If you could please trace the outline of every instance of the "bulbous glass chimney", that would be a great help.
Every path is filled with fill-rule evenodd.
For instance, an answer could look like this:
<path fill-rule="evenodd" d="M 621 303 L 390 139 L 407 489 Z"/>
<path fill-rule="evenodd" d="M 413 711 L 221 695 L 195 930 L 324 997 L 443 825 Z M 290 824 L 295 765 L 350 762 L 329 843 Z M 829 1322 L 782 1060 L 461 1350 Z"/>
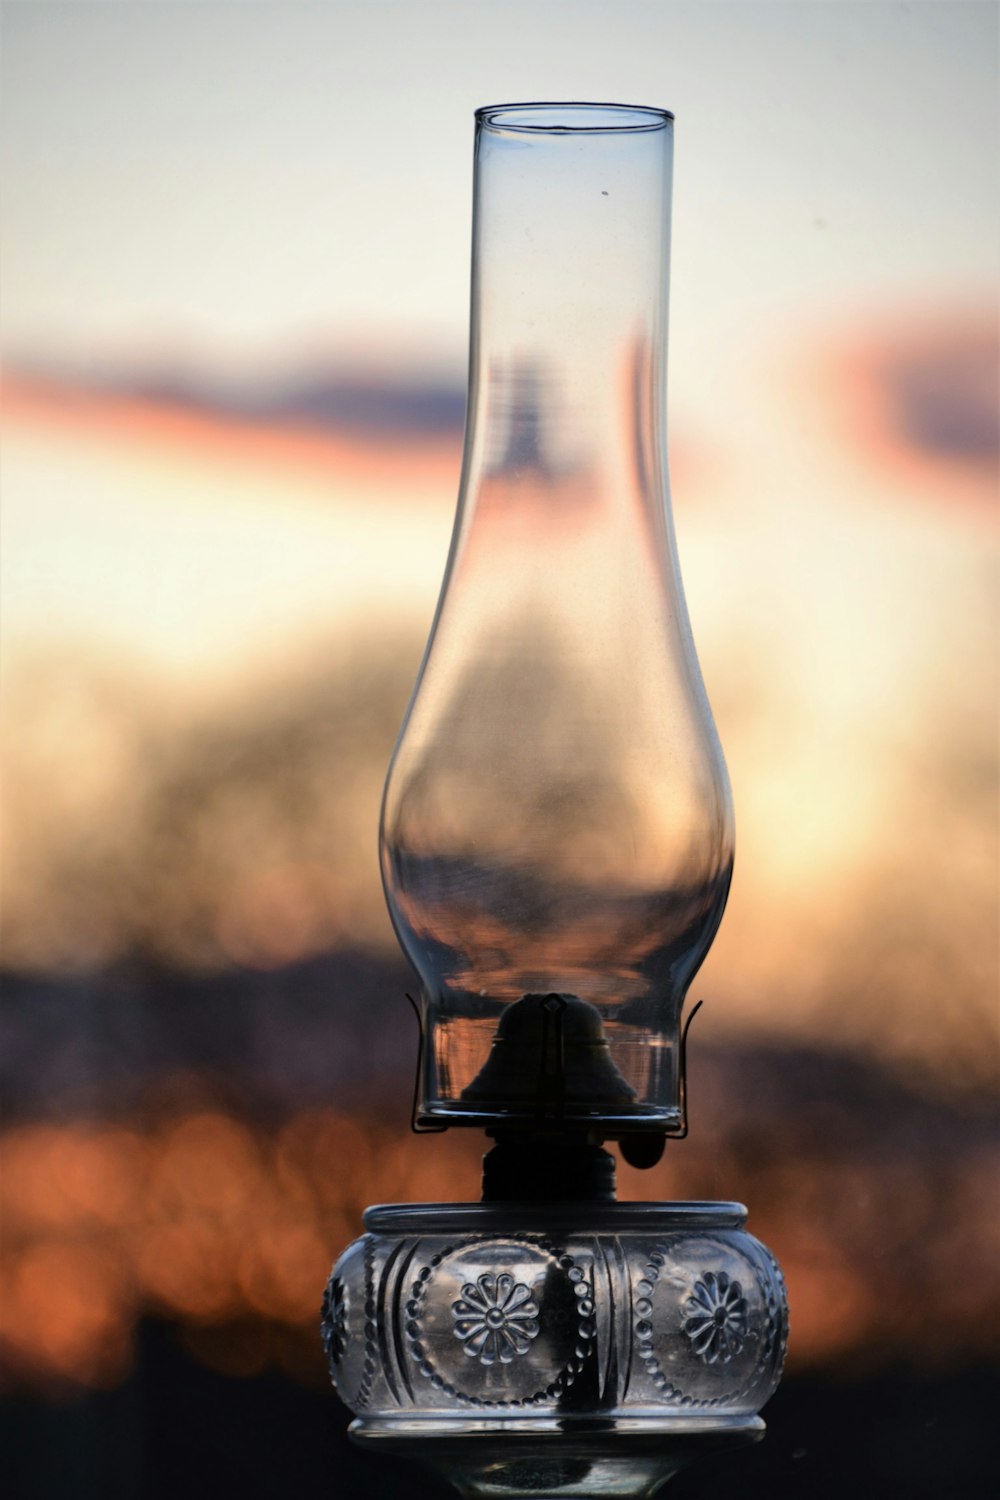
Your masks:
<path fill-rule="evenodd" d="M 416 1113 L 418 1126 L 578 1124 L 609 1138 L 642 1129 L 677 1133 L 682 1123 L 680 1025 L 684 997 L 721 920 L 731 875 L 734 827 L 726 769 L 700 676 L 682 590 L 669 499 L 665 418 L 672 116 L 654 108 L 545 104 L 480 109 L 476 128 L 470 376 L 464 463 L 450 555 L 427 650 L 389 771 L 383 805 L 380 854 L 388 905 L 401 945 L 420 977 L 423 1044 Z"/>

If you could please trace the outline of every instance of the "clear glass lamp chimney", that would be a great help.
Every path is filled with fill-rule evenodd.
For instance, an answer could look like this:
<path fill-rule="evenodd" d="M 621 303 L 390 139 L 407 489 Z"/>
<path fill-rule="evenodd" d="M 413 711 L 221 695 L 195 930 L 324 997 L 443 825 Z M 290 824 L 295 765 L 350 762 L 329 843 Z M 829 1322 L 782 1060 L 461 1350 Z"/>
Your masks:
<path fill-rule="evenodd" d="M 732 872 L 733 822 L 727 773 L 698 667 L 681 582 L 670 506 L 665 422 L 672 116 L 656 109 L 548 104 L 491 107 L 478 112 L 475 151 L 471 350 L 464 462 L 450 555 L 425 657 L 389 770 L 380 833 L 382 874 L 394 928 L 421 981 L 423 1043 L 416 1113 L 418 1125 L 577 1123 L 609 1136 L 639 1130 L 677 1132 L 682 1122 L 680 1037 L 683 1000 L 720 924 Z"/>

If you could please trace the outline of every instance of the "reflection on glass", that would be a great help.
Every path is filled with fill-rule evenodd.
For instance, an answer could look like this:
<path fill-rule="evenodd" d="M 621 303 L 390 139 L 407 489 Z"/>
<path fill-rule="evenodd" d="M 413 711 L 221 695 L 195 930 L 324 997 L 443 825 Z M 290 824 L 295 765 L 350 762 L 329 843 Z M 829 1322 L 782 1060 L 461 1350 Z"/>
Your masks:
<path fill-rule="evenodd" d="M 471 377 L 463 479 L 446 576 L 425 660 L 388 776 L 381 836 L 383 875 L 396 933 L 424 983 L 425 1050 L 418 1114 L 441 1123 L 526 1116 L 548 1108 L 535 1076 L 550 1064 L 530 1047 L 603 1049 L 599 1067 L 579 1071 L 592 1082 L 560 1086 L 558 1113 L 670 1129 L 678 1124 L 678 1027 L 685 992 L 717 929 L 730 883 L 733 834 L 728 780 L 694 654 L 678 569 L 668 497 L 664 427 L 671 121 L 658 111 L 528 105 L 480 112 L 477 128 Z M 520 1085 L 491 1092 L 477 1079 L 499 1045 L 521 1071 Z M 565 997 L 552 1031 L 538 1007 L 546 996 Z M 524 1053 L 512 1056 L 512 1028 Z"/>

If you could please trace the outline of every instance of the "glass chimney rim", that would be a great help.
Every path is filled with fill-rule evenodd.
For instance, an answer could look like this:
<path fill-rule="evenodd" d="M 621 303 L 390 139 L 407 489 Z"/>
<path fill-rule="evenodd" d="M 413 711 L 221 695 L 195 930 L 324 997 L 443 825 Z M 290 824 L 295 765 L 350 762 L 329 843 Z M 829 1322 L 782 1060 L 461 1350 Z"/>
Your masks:
<path fill-rule="evenodd" d="M 478 126 L 500 134 L 521 134 L 554 136 L 647 133 L 664 130 L 674 121 L 673 113 L 659 107 L 576 101 L 561 102 L 529 102 L 500 104 L 481 107 L 474 112 Z"/>

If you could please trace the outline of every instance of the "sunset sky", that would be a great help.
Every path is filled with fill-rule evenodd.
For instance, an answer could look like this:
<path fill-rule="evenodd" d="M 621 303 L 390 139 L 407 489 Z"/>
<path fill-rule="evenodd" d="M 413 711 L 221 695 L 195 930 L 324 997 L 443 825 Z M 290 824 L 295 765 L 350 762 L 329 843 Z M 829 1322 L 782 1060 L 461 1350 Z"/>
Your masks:
<path fill-rule="evenodd" d="M 772 456 L 781 471 L 738 478 L 732 506 L 762 538 L 762 514 L 787 492 L 797 511 L 819 491 L 859 484 L 814 447 L 821 419 L 832 443 L 858 437 L 880 392 L 847 397 L 848 359 L 906 329 L 919 343 L 988 324 L 998 259 L 996 9 L 987 3 L 618 4 L 611 59 L 606 6 L 584 3 L 504 4 L 502 15 L 465 2 L 338 4 L 9 5 L 4 12 L 2 151 L 5 207 L 3 350 L 10 369 L 52 366 L 91 379 L 124 364 L 130 372 L 221 376 L 250 391 L 314 367 L 445 373 L 460 386 L 467 324 L 472 108 L 505 98 L 609 97 L 669 106 L 677 115 L 671 326 L 671 425 L 678 456 L 690 444 L 707 462 L 730 452 L 740 467 Z M 311 513 L 301 537 L 260 551 L 255 523 L 282 525 L 273 484 L 248 472 L 246 502 L 211 514 L 198 483 L 222 497 L 214 475 L 181 480 L 161 464 L 147 499 L 179 500 L 158 541 L 164 569 L 208 528 L 208 553 L 232 560 L 213 572 L 213 613 L 149 601 L 139 514 L 125 515 L 131 470 L 103 479 L 104 454 L 53 450 L 42 435 L 52 473 L 33 481 L 30 514 L 22 513 L 24 453 L 9 450 L 7 483 L 11 548 L 6 627 L 17 639 L 39 612 L 56 625 L 61 608 L 106 611 L 108 627 L 144 632 L 168 655 L 211 654 L 213 632 L 245 628 L 249 546 L 264 572 L 255 596 L 264 623 L 295 572 L 303 599 L 324 590 L 318 536 L 336 526 L 345 560 L 371 516 Z M 381 602 L 400 595 L 389 527 L 368 555 L 386 582 Z M 940 472 L 936 497 L 946 503 L 963 476 Z M 835 429 L 846 405 L 860 403 L 855 433 Z M 436 478 L 445 511 L 454 501 L 448 472 Z M 44 567 L 35 565 L 33 535 L 54 551 Z M 411 584 L 423 611 L 427 560 Z M 689 498 L 675 466 L 678 509 Z M 926 480 L 908 487 L 928 500 Z"/>
<path fill-rule="evenodd" d="M 770 902 L 818 912 L 918 834 L 931 743 L 988 745 L 992 708 L 992 328 L 998 244 L 996 10 L 988 4 L 626 4 L 616 7 L 612 60 L 606 8 L 584 4 L 505 5 L 502 13 L 444 0 L 433 5 L 11 5 L 4 14 L 4 349 L 8 367 L 3 642 L 15 777 L 37 768 L 32 712 L 17 710 L 40 660 L 115 665 L 183 724 L 210 705 L 259 700 L 295 665 L 365 649 L 364 641 L 402 631 L 416 660 L 443 568 L 458 473 L 458 428 L 385 442 L 356 428 L 307 430 L 267 416 L 267 403 L 292 379 L 441 380 L 460 396 L 466 330 L 473 106 L 505 97 L 606 97 L 668 105 L 677 115 L 670 404 L 674 488 L 683 571 L 700 654 L 736 788 L 740 851 L 732 905 L 712 963 L 718 969 Z M 808 922 L 800 944 L 753 945 L 739 960 L 746 1006 L 767 1009 L 771 971 L 806 959 L 818 937 Z M 26 793 L 9 845 L 36 848 Z M 134 390 L 159 379 L 186 390 L 183 406 Z M 264 399 L 256 421 L 232 418 L 224 400 Z M 382 924 L 372 841 L 371 900 Z"/>

